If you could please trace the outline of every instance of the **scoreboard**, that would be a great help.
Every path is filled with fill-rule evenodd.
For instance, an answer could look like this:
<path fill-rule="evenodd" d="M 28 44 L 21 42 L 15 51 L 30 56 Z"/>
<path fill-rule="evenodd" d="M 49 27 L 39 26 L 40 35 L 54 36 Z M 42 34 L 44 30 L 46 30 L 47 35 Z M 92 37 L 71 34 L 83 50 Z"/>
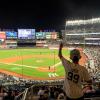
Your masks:
<path fill-rule="evenodd" d="M 35 29 L 18 29 L 18 39 L 35 39 Z"/>

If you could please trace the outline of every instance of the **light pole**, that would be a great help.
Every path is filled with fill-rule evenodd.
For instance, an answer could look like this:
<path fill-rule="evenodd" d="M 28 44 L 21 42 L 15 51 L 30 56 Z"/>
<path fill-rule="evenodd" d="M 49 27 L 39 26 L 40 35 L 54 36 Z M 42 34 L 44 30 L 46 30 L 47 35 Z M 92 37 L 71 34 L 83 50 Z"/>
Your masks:
<path fill-rule="evenodd" d="M 55 73 L 55 50 L 54 52 L 54 75 Z"/>

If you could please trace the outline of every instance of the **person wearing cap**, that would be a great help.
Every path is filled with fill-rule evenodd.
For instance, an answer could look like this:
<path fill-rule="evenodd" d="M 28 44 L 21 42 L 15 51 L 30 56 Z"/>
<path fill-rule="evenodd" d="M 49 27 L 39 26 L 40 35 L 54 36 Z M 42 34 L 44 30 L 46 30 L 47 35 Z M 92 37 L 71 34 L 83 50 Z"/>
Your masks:
<path fill-rule="evenodd" d="M 74 49 L 71 51 L 70 52 L 70 59 L 73 61 L 71 62 L 67 59 L 64 57 L 63 58 L 62 52 L 63 44 L 61 41 L 59 48 L 59 50 L 58 55 L 61 61 L 63 66 L 64 66 L 65 72 L 65 77 L 64 86 L 64 90 L 66 94 L 66 100 L 84 100 L 83 94 L 84 95 L 82 91 L 82 82 L 91 82 L 90 77 L 87 70 L 86 69 L 86 68 L 80 65 L 79 66 L 79 61 L 81 58 L 80 51 L 76 49 Z"/>

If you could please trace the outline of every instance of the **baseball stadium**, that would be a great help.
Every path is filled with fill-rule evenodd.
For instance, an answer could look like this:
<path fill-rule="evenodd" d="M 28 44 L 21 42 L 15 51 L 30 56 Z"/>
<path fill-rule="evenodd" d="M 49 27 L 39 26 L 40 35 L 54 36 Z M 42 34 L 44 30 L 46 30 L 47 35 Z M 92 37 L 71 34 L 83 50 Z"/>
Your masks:
<path fill-rule="evenodd" d="M 62 88 L 64 80 L 65 75 L 65 71 L 60 59 L 58 58 L 59 44 L 62 42 L 64 45 L 64 49 L 63 47 L 62 53 L 66 59 L 70 60 L 70 50 L 77 49 L 80 51 L 82 57 L 79 63 L 81 65 L 87 69 L 90 75 L 94 82 L 93 86 L 96 87 L 100 84 L 100 18 L 93 18 L 95 19 L 66 21 L 66 23 L 65 30 L 61 30 L 61 33 L 53 31 L 49 32 L 46 32 L 42 31 L 38 32 L 37 33 L 35 29 L 17 29 L 19 30 L 5 29 L 1 31 L 0 32 L 0 80 L 0 84 L 9 88 L 18 94 L 14 96 L 13 100 L 37 100 L 39 99 L 37 94 L 39 90 L 40 87 L 45 86 L 45 89 L 50 88 L 53 86 L 57 86 L 60 88 Z M 87 96 L 85 100 L 100 100 L 100 95 L 95 93 L 92 95 L 95 95 L 93 99 L 89 97 L 91 99 L 87 99 Z M 58 100 L 57 97 L 56 99 L 52 99 L 54 100 Z M 47 100 L 49 99 L 45 99 L 43 100 Z"/>

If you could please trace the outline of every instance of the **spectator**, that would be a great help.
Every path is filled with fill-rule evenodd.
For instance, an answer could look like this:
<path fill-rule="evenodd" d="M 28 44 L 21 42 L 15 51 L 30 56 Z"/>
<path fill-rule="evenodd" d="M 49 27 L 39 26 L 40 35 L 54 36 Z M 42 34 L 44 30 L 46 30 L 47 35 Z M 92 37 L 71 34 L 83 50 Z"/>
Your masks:
<path fill-rule="evenodd" d="M 91 85 L 86 85 L 85 87 L 84 85 L 83 92 L 84 93 L 95 93 L 95 91 L 92 87 Z"/>
<path fill-rule="evenodd" d="M 50 98 L 53 99 L 54 99 L 54 87 L 50 87 Z"/>
<path fill-rule="evenodd" d="M 7 95 L 6 91 L 5 93 L 4 91 L 4 87 L 2 86 L 0 86 L 0 100 L 4 100 L 4 97 L 8 96 Z"/>
<path fill-rule="evenodd" d="M 65 94 L 63 90 L 61 89 L 60 88 L 59 94 L 57 100 L 65 100 L 66 98 L 65 99 Z"/>
<path fill-rule="evenodd" d="M 65 69 L 65 77 L 64 88 L 66 95 L 67 100 L 74 100 L 72 99 L 79 100 L 84 100 L 83 95 L 82 89 L 81 82 L 86 82 L 84 81 L 88 82 L 92 82 L 90 80 L 90 77 L 87 70 L 83 66 L 79 65 L 79 61 L 81 58 L 81 56 L 79 50 L 75 49 L 70 52 L 70 59 L 73 61 L 71 62 L 63 57 L 62 52 L 63 44 L 61 43 L 59 47 L 59 53 L 58 55 Z"/>
<path fill-rule="evenodd" d="M 49 98 L 49 91 L 47 90 L 44 91 L 43 100 L 48 100 Z"/>
<path fill-rule="evenodd" d="M 99 96 L 100 96 L 100 83 L 98 83 L 96 91 L 96 95 Z"/>
<path fill-rule="evenodd" d="M 39 95 L 40 99 L 42 99 L 44 94 L 44 87 L 43 87 L 41 88 L 40 88 L 38 92 L 38 97 Z"/>

